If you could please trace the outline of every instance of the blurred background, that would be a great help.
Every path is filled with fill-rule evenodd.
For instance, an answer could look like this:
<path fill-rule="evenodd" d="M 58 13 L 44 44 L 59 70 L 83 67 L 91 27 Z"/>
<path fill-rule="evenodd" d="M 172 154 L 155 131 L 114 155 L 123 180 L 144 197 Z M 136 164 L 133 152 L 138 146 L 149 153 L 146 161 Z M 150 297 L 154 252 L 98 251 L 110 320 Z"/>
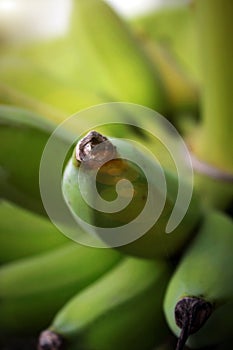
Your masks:
<path fill-rule="evenodd" d="M 5 36 L 9 40 L 15 41 L 22 40 L 33 40 L 44 37 L 57 36 L 64 34 L 67 29 L 70 13 L 72 10 L 72 0 L 43 0 L 39 1 L 35 0 L 0 0 L 0 22 L 1 36 Z M 104 0 L 109 4 L 121 15 L 125 17 L 132 17 L 144 14 L 165 7 L 181 6 L 191 0 L 134 0 L 136 1 L 130 0 L 126 1 L 122 0 Z"/>

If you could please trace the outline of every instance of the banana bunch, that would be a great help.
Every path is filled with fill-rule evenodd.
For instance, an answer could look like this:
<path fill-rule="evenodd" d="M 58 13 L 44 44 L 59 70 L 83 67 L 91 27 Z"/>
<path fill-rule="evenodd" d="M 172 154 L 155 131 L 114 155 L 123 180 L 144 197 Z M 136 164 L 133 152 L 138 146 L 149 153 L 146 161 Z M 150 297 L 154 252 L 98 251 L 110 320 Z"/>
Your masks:
<path fill-rule="evenodd" d="M 122 284 L 116 289 L 108 290 L 109 276 L 103 284 L 103 288 L 108 292 L 109 305 L 105 308 L 103 301 L 101 313 L 111 309 L 111 300 L 115 300 L 117 295 L 121 292 L 122 298 L 114 307 L 113 317 L 109 311 L 110 320 L 99 323 L 99 318 L 93 328 L 88 327 L 88 339 L 94 344 L 99 339 L 97 345 L 102 350 L 103 344 L 109 341 L 112 347 L 116 337 L 124 345 L 125 330 L 131 327 L 134 317 L 133 311 L 140 300 L 145 302 L 139 302 L 140 307 L 135 315 L 136 319 L 137 336 L 129 335 L 125 347 L 136 346 L 140 338 L 148 349 L 155 344 L 162 342 L 168 331 L 161 308 L 163 295 L 170 273 L 166 262 L 146 262 L 142 260 L 133 260 L 125 265 L 115 274 L 115 268 L 121 263 L 122 255 L 115 250 L 91 248 L 70 242 L 65 237 L 61 236 L 56 228 L 44 218 L 8 203 L 2 201 L 0 209 L 1 221 L 0 239 L 2 251 L 0 273 L 0 320 L 1 336 L 8 338 L 16 334 L 21 335 L 35 334 L 50 324 L 54 316 L 59 309 L 65 307 L 71 297 L 78 296 L 96 281 L 101 281 L 101 276 L 109 271 L 110 280 L 117 284 L 122 279 Z M 43 149 L 54 128 L 52 123 L 47 123 L 32 113 L 11 107 L 1 106 L 1 132 L 3 143 L 1 158 L 2 170 L 7 174 L 6 179 L 9 183 L 8 187 L 14 189 L 15 197 L 10 197 L 11 201 L 18 202 L 23 206 L 38 212 L 31 204 L 35 198 L 38 204 L 41 200 L 38 193 L 34 195 L 35 185 L 38 175 L 39 164 Z M 70 133 L 65 133 L 58 141 L 58 150 L 69 142 Z M 4 197 L 10 198 L 5 187 L 5 179 L 1 178 Z M 11 155 L 15 148 L 15 142 L 19 145 L 15 152 L 25 152 L 20 159 L 20 153 Z M 102 286 L 95 303 L 97 309 L 102 291 Z M 105 333 L 108 323 L 111 324 L 112 316 L 114 320 L 113 326 Z M 23 202 L 20 196 L 27 194 L 27 198 Z M 96 334 L 96 324 L 100 327 Z M 22 164 L 27 171 L 23 171 Z M 10 144 L 13 138 L 14 144 Z M 96 288 L 92 293 L 96 294 Z M 122 317 L 122 312 L 124 316 L 124 323 Z M 103 332 L 106 338 L 102 337 Z"/>
<path fill-rule="evenodd" d="M 189 336 L 188 345 L 197 348 L 218 344 L 231 337 L 233 329 L 232 324 L 232 281 L 233 275 L 231 257 L 233 224 L 229 218 L 221 213 L 198 211 L 197 202 L 192 203 L 180 227 L 175 230 L 174 237 L 165 235 L 165 224 L 174 204 L 176 182 L 172 175 L 166 172 L 165 176 L 168 184 L 168 193 L 163 210 L 157 222 L 145 235 L 129 244 L 124 243 L 116 245 L 112 237 L 118 235 L 116 242 L 121 242 L 122 237 L 121 226 L 127 224 L 127 231 L 123 231 L 123 235 L 132 237 L 132 228 L 136 231 L 136 225 L 130 227 L 130 223 L 139 217 L 147 203 L 149 193 L 155 199 L 152 203 L 152 212 L 147 207 L 147 214 L 137 224 L 142 232 L 144 221 L 148 221 L 156 213 L 156 202 L 162 202 L 161 187 L 156 163 L 127 140 L 108 138 L 93 130 L 77 143 L 72 156 L 64 171 L 62 186 L 65 199 L 68 206 L 74 217 L 93 226 L 96 233 L 107 246 L 112 246 L 127 254 L 149 258 L 161 256 L 165 257 L 181 251 L 188 239 L 190 244 L 168 285 L 164 305 L 166 317 L 171 330 L 178 336 L 180 334 L 176 350 L 182 350 Z M 69 328 L 69 318 L 75 308 L 75 299 L 64 310 L 60 312 L 51 327 L 51 331 L 72 338 L 72 332 Z M 106 210 L 116 198 L 126 205 L 117 210 Z M 46 337 L 55 336 L 47 332 L 42 334 L 42 344 Z M 60 329 L 60 322 L 67 313 L 69 316 Z M 103 198 L 107 202 L 107 206 L 102 202 Z M 118 185 L 124 180 L 124 185 Z M 112 234 L 112 228 L 117 228 Z M 197 216 L 193 217 L 192 210 Z M 130 202 L 123 201 L 130 198 Z M 196 234 L 191 236 L 192 230 Z M 202 213 L 205 218 L 202 222 Z M 107 228 L 106 232 L 100 229 Z M 222 322 L 222 327 L 217 326 Z M 197 223 L 200 227 L 197 231 Z"/>
<path fill-rule="evenodd" d="M 126 350 L 130 349 L 141 350 L 148 350 L 160 343 L 168 333 L 161 306 L 164 292 L 170 273 L 170 269 L 166 263 L 162 261 L 149 261 L 136 258 L 127 258 L 122 261 L 109 272 L 72 298 L 57 314 L 48 329 L 42 332 L 39 338 L 39 350 L 47 349 L 50 350 L 56 350 L 61 349 L 64 341 L 69 341 L 69 349 L 78 349 L 115 350 L 119 349 Z"/>
<path fill-rule="evenodd" d="M 72 113 L 99 103 L 120 100 L 144 105 L 163 113 L 176 125 L 181 126 L 177 117 L 197 114 L 198 92 L 201 79 L 196 60 L 196 35 L 191 7 L 179 8 L 154 14 L 126 23 L 102 0 L 74 0 L 68 31 L 64 37 L 34 45 L 0 46 L 0 137 L 1 141 L 0 166 L 0 347 L 9 350 L 9 339 L 22 336 L 38 338 L 38 350 L 169 350 L 178 336 L 177 350 L 182 350 L 186 344 L 193 349 L 206 347 L 210 350 L 230 349 L 232 341 L 233 307 L 232 261 L 233 225 L 231 219 L 225 214 L 204 209 L 200 200 L 194 192 L 186 213 L 179 205 L 175 214 L 183 217 L 171 233 L 167 233 L 168 222 L 174 213 L 180 186 L 189 186 L 183 178 L 181 184 L 174 174 L 175 166 L 161 145 L 156 143 L 154 137 L 157 125 L 153 118 L 141 118 L 122 105 L 102 109 L 103 114 L 76 119 L 75 127 L 62 128 L 55 138 L 56 148 L 51 165 L 64 149 L 68 149 L 59 184 L 69 211 L 76 222 L 76 237 L 94 237 L 102 248 L 86 246 L 69 240 L 49 221 L 41 199 L 39 181 L 40 163 L 47 142 L 58 124 Z M 157 161 L 150 154 L 146 154 L 144 146 L 160 158 L 163 174 Z M 101 117 L 109 122 L 92 131 L 93 123 L 101 124 Z M 55 174 L 49 171 L 46 175 L 52 186 Z M 71 151 L 78 136 L 80 140 Z M 132 139 L 143 146 L 138 148 Z M 222 191 L 217 200 L 226 195 Z M 90 226 L 92 236 L 85 229 Z"/>
<path fill-rule="evenodd" d="M 45 218 L 1 200 L 0 207 L 0 216 L 1 220 L 0 231 L 1 256 L 0 261 L 2 265 L 0 269 L 0 315 L 1 333 L 5 334 L 37 332 L 51 321 L 54 314 L 69 298 L 99 277 L 119 261 L 122 257 L 116 251 L 96 249 L 79 245 L 71 242 L 60 233 L 56 227 Z M 0 129 L 2 145 L 1 150 L 1 195 L 28 208 L 32 211 L 43 212 L 38 208 L 43 208 L 39 192 L 39 164 L 44 147 L 53 130 L 53 125 L 30 112 L 16 108 L 1 106 L 1 122 Z M 69 134 L 64 132 L 58 142 L 57 147 L 63 147 L 69 139 Z"/>
<path fill-rule="evenodd" d="M 108 246 L 120 246 L 121 251 L 146 258 L 162 257 L 173 255 L 181 249 L 190 238 L 196 226 L 201 221 L 202 211 L 194 194 L 187 212 L 178 227 L 171 234 L 165 234 L 167 221 L 171 214 L 175 204 L 177 193 L 177 180 L 173 173 L 165 171 L 165 176 L 168 188 L 165 198 L 158 165 L 152 157 L 146 155 L 130 141 L 105 137 L 96 131 L 92 131 L 78 142 L 73 154 L 64 171 L 62 186 L 64 198 L 70 210 L 78 220 L 84 221 L 93 226 L 95 231 Z M 120 207 L 108 210 L 111 202 L 115 199 L 117 194 Z M 129 225 L 127 230 L 119 231 L 121 225 Z M 145 234 L 138 237 L 135 233 L 137 229 Z M 109 228 L 102 232 L 100 227 Z M 122 186 L 116 189 L 121 181 Z M 94 190 L 96 185 L 98 193 Z M 159 214 L 158 219 L 154 218 Z M 133 190 L 128 186 L 133 186 Z M 143 214 L 144 206 L 146 209 Z M 114 232 L 110 233 L 113 228 Z"/>

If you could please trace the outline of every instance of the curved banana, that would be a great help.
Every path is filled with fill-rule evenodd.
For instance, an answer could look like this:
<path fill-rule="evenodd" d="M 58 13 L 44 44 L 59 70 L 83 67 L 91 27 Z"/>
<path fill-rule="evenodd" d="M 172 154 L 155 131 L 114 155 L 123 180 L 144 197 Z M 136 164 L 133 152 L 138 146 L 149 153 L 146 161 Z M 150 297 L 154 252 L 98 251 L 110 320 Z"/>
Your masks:
<path fill-rule="evenodd" d="M 0 106 L 0 137 L 1 141 L 0 158 L 0 188 L 2 197 L 21 205 L 28 209 L 32 210 L 41 214 L 46 214 L 40 197 L 39 184 L 39 172 L 40 160 L 47 141 L 56 126 L 31 112 L 22 109 L 6 106 Z M 64 135 L 57 137 L 57 149 L 66 145 L 69 139 L 68 131 Z"/>
<path fill-rule="evenodd" d="M 0 104 L 7 104 L 32 110 L 33 112 L 41 114 L 53 122 L 58 123 L 62 122 L 71 115 L 82 109 L 105 102 L 105 99 L 90 89 L 87 89 L 78 83 L 76 87 L 70 83 L 62 80 L 58 77 L 54 77 L 50 72 L 32 63 L 26 63 L 22 58 L 18 58 L 13 61 L 6 62 L 0 66 L 1 83 L 0 86 Z"/>
<path fill-rule="evenodd" d="M 127 253 L 148 258 L 171 255 L 178 251 L 190 238 L 193 230 L 201 218 L 201 210 L 194 195 L 185 217 L 171 234 L 166 234 L 166 225 L 175 204 L 177 193 L 177 180 L 171 173 L 165 172 L 166 181 L 168 185 L 168 190 L 164 197 L 158 165 L 155 160 L 147 156 L 128 141 L 119 139 L 109 139 L 93 130 L 78 143 L 72 158 L 66 166 L 63 176 L 62 189 L 67 205 L 74 216 L 94 226 L 94 230 L 105 243 L 110 246 L 120 246 L 120 250 Z M 111 202 L 116 198 L 116 187 L 123 179 L 122 189 L 117 190 L 118 202 L 128 202 L 120 209 L 114 209 L 107 212 Z M 119 230 L 114 235 L 110 233 L 110 228 L 117 228 L 123 225 L 129 228 L 121 234 Z M 134 241 L 130 238 L 136 230 L 140 230 Z M 109 228 L 105 234 L 100 232 L 99 227 Z M 112 243 L 122 239 L 125 245 Z M 158 213 L 158 207 L 160 211 L 158 219 L 153 217 Z M 95 193 L 96 186 L 99 192 L 100 196 Z M 129 181 L 133 187 L 133 192 L 129 185 Z M 134 226 L 129 224 L 135 220 Z M 107 209 L 102 203 L 103 198 Z M 146 233 L 141 236 L 143 229 Z M 133 163 L 139 163 L 140 167 Z M 132 240 L 127 241 L 127 237 Z M 81 176 L 83 180 L 79 181 Z M 150 226 L 146 225 L 150 222 Z"/>
<path fill-rule="evenodd" d="M 166 46 L 152 41 L 148 36 L 148 38 L 144 36 L 142 40 L 143 46 L 157 69 L 159 70 L 164 87 L 167 95 L 168 101 L 168 113 L 173 113 L 173 121 L 176 122 L 174 119 L 178 113 L 190 112 L 195 115 L 198 110 L 198 91 L 197 87 L 192 80 L 188 77 L 183 68 L 178 62 L 176 62 L 174 57 Z"/>
<path fill-rule="evenodd" d="M 189 335 L 188 346 L 196 348 L 213 345 L 224 341 L 232 336 L 233 328 L 233 257 L 232 253 L 233 239 L 233 223 L 230 218 L 221 213 L 215 212 L 209 212 L 195 239 L 179 264 L 168 286 L 164 306 L 166 317 L 169 325 L 173 332 L 178 336 L 180 332 L 180 326 L 182 329 L 183 339 L 180 339 L 180 343 L 184 342 Z M 196 332 L 193 336 L 189 334 Z"/>
<path fill-rule="evenodd" d="M 1 139 L 0 162 L 0 184 L 1 196 L 39 214 L 46 214 L 40 197 L 39 184 L 39 169 L 41 157 L 45 146 L 49 138 L 57 125 L 49 122 L 30 111 L 14 107 L 0 105 L 0 135 Z M 154 147 L 152 141 L 144 134 L 138 133 L 137 128 L 133 129 L 129 124 L 123 124 L 132 121 L 133 116 L 122 108 L 118 108 L 104 107 L 110 114 L 109 125 L 103 125 L 103 131 L 111 135 L 118 136 L 132 137 L 144 142 L 148 142 L 149 146 Z M 68 130 L 64 129 L 62 135 L 57 136 L 57 150 L 72 144 L 73 140 L 72 133 L 79 133 L 83 128 L 84 122 L 88 131 L 94 123 L 93 118 L 84 120 L 77 118 L 75 125 L 76 129 Z M 121 126 L 112 126 L 111 122 L 115 123 L 117 119 L 122 123 Z M 96 124 L 100 123 L 99 119 Z"/>
<path fill-rule="evenodd" d="M 195 12 L 190 4 L 185 5 L 182 6 L 163 8 L 135 18 L 130 21 L 133 29 L 138 31 L 139 33 L 144 33 L 155 42 L 167 48 L 173 57 L 175 57 L 175 61 L 181 66 L 190 78 L 190 79 L 199 84 L 201 80 L 201 76 L 199 67 L 198 46 L 198 42 L 195 19 Z"/>
<path fill-rule="evenodd" d="M 160 79 L 159 73 L 154 70 L 150 61 L 130 29 L 112 9 L 103 0 L 79 0 L 74 2 L 74 8 L 75 16 L 72 20 L 71 27 L 75 34 L 74 44 L 79 51 L 79 59 L 84 67 L 89 67 L 86 70 L 86 79 L 91 81 L 92 85 L 97 92 L 106 96 L 109 100 L 108 96 L 113 97 L 115 101 L 122 101 L 140 104 L 150 107 L 162 112 L 166 104 L 166 97 Z"/>
<path fill-rule="evenodd" d="M 71 342 L 70 349 L 103 350 L 116 350 L 120 349 L 125 350 L 133 349 L 138 350 L 145 350 L 150 349 L 162 342 L 167 331 L 161 306 L 164 290 L 170 274 L 168 266 L 163 261 L 149 261 L 133 258 L 129 258 L 124 260 L 109 272 L 71 299 L 56 315 L 48 330 L 42 332 L 40 336 L 38 349 L 59 350 L 62 344 L 62 338 Z"/>
<path fill-rule="evenodd" d="M 30 212 L 3 201 L 0 204 L 0 248 L 1 246 L 0 261 L 1 264 L 6 263 L 11 261 L 43 252 L 53 248 L 59 247 L 63 244 L 68 242 L 68 239 L 50 222 L 44 218 L 38 215 L 36 215 Z"/>
<path fill-rule="evenodd" d="M 71 242 L 63 246 L 41 254 L 4 265 L 0 269 L 0 324 L 1 332 L 11 333 L 27 333 L 39 331 L 42 327 L 46 327 L 51 320 L 56 311 L 70 298 L 82 289 L 94 281 L 107 271 L 117 264 L 121 257 L 118 252 L 107 249 L 99 249 L 84 246 Z"/>
<path fill-rule="evenodd" d="M 0 62 L 2 67 L 1 80 L 7 87 L 34 99 L 69 114 L 101 102 L 118 101 L 125 101 L 144 105 L 162 112 L 166 110 L 167 100 L 158 70 L 153 66 L 136 37 L 124 21 L 102 0 L 74 0 L 69 25 L 64 37 L 35 45 L 25 45 L 20 48 L 12 48 L 6 52 Z M 51 58 L 56 56 L 55 64 Z"/>

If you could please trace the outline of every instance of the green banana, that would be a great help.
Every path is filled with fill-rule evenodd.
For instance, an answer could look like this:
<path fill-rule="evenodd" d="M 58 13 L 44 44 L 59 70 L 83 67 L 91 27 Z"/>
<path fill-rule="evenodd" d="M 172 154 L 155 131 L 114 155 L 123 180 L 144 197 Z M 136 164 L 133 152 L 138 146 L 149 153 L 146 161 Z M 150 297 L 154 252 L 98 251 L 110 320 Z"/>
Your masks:
<path fill-rule="evenodd" d="M 190 335 L 188 342 L 188 346 L 193 347 L 201 347 L 213 345 L 224 341 L 232 336 L 233 328 L 233 263 L 232 258 L 233 234 L 233 221 L 222 213 L 214 212 L 208 213 L 200 230 L 182 260 L 179 264 L 168 286 L 164 304 L 164 309 L 168 323 L 173 332 L 178 336 L 180 332 L 180 330 L 176 323 L 182 328 L 183 335 L 183 342 L 188 335 L 197 331 L 195 334 Z M 175 315 L 175 310 L 179 313 Z"/>
<path fill-rule="evenodd" d="M 86 72 L 80 64 L 77 47 L 74 44 L 76 33 L 69 28 L 68 27 L 65 35 L 55 38 L 46 39 L 40 42 L 26 43 L 17 43 L 17 45 L 0 46 L 0 64 L 1 68 L 7 70 L 3 77 L 12 76 L 9 70 L 13 69 L 17 75 L 17 69 L 15 66 L 19 65 L 19 70 L 21 70 L 24 65 L 26 73 L 26 65 L 29 68 L 28 73 L 30 77 L 32 67 L 39 69 L 44 73 L 45 77 L 48 76 L 67 85 L 67 84 L 74 87 L 79 87 L 85 89 L 91 89 L 91 84 L 86 78 Z M 76 12 L 72 11 L 71 16 L 75 22 Z M 37 89 L 34 85 L 33 89 Z M 18 84 L 20 82 L 14 82 Z"/>
<path fill-rule="evenodd" d="M 94 230 L 107 245 L 117 247 L 122 251 L 126 253 L 148 258 L 171 255 L 178 251 L 190 238 L 195 227 L 200 220 L 202 215 L 201 209 L 197 202 L 197 198 L 193 195 L 189 208 L 183 219 L 171 234 L 165 234 L 167 222 L 173 209 L 177 194 L 177 178 L 171 173 L 165 171 L 167 187 L 167 193 L 164 193 L 158 166 L 155 160 L 141 151 L 133 144 L 126 140 L 107 138 L 99 133 L 92 131 L 78 143 L 73 154 L 64 171 L 62 185 L 62 191 L 68 207 L 75 217 L 94 226 Z M 108 211 L 108 206 L 116 197 L 116 185 L 122 181 L 128 180 L 118 192 L 118 201 L 125 204 L 119 208 Z M 120 226 L 126 225 L 126 231 L 120 232 Z M 101 232 L 100 227 L 109 229 Z M 95 185 L 100 195 L 96 194 Z M 133 189 L 129 187 L 129 181 Z M 109 232 L 115 228 L 113 233 Z M 101 167 L 98 172 L 97 167 Z"/>
<path fill-rule="evenodd" d="M 106 101 L 89 89 L 88 91 L 78 83 L 74 87 L 71 83 L 64 81 L 58 77 L 54 77 L 51 72 L 44 69 L 32 62 L 16 57 L 13 61 L 4 59 L 0 60 L 0 72 L 1 76 L 0 95 L 0 104 L 7 104 L 17 105 L 18 107 L 29 108 L 37 113 L 41 113 L 46 116 L 54 122 L 58 123 L 63 121 L 64 119 L 80 110 Z"/>
<path fill-rule="evenodd" d="M 144 35 L 142 38 L 142 43 L 145 49 L 155 66 L 159 70 L 164 87 L 165 88 L 169 103 L 169 107 L 171 111 L 171 113 L 175 114 L 183 112 L 189 112 L 196 113 L 198 108 L 198 94 L 197 87 L 191 79 L 187 75 L 184 71 L 183 67 L 177 62 L 172 54 L 165 45 L 159 44 L 153 41 L 148 37 Z"/>
<path fill-rule="evenodd" d="M 40 197 L 39 186 L 39 169 L 41 157 L 45 146 L 54 129 L 57 125 L 47 121 L 30 111 L 18 108 L 7 106 L 0 106 L 0 134 L 2 145 L 0 153 L 0 182 L 1 196 L 39 214 L 46 214 Z M 147 136 L 139 133 L 128 124 L 124 125 L 124 122 L 132 122 L 132 116 L 126 113 L 119 107 L 105 107 L 97 111 L 98 117 L 104 112 L 110 115 L 108 125 L 104 125 L 103 130 L 104 131 L 115 136 L 136 137 L 141 141 L 145 142 Z M 79 133 L 84 129 L 90 129 L 94 121 L 91 113 L 91 118 L 86 118 L 83 122 L 83 118 L 76 118 L 75 123 L 76 129 L 72 128 L 72 130 L 63 129 L 63 134 L 56 137 L 58 150 L 68 146 L 72 144 L 74 138 L 72 137 L 73 133 Z M 123 124 L 115 126 L 110 122 L 116 122 L 117 118 Z M 95 121 L 98 124 L 102 123 L 100 118 Z M 151 141 L 147 142 L 151 145 Z"/>
<path fill-rule="evenodd" d="M 63 306 L 66 301 L 82 289 L 94 281 L 107 271 L 117 264 L 121 257 L 118 252 L 107 249 L 99 249 L 80 245 L 74 242 L 70 242 L 63 246 L 40 254 L 4 265 L 0 269 L 0 326 L 1 332 L 20 334 L 40 331 L 41 327 L 46 327 L 51 320 L 56 311 Z"/>
<path fill-rule="evenodd" d="M 6 263 L 14 260 L 43 252 L 53 248 L 58 247 L 69 241 L 55 226 L 44 218 L 22 209 L 6 202 L 2 201 L 0 204 L 0 245 L 1 249 L 0 256 L 0 263 Z"/>
<path fill-rule="evenodd" d="M 59 120 L 64 120 L 65 118 L 65 114 L 58 110 L 36 99 L 29 96 L 6 85 L 0 84 L 0 106 L 5 105 L 12 106 L 10 107 L 15 106 L 21 108 L 26 109 L 43 116 L 56 122 L 59 122 Z"/>
<path fill-rule="evenodd" d="M 171 53 L 172 57 L 175 57 L 175 61 L 179 64 L 191 80 L 199 84 L 201 80 L 201 76 L 199 67 L 198 46 L 198 40 L 196 30 L 195 15 L 195 11 L 193 11 L 192 5 L 188 4 L 183 6 L 166 8 L 154 11 L 142 16 L 133 18 L 130 23 L 135 31 L 138 31 L 139 35 L 143 33 L 156 43 L 165 47 Z"/>
<path fill-rule="evenodd" d="M 45 146 L 55 127 L 52 123 L 47 121 L 31 112 L 25 110 L 7 106 L 0 106 L 0 136 L 1 140 L 0 161 L 1 166 L 0 171 L 0 188 L 2 197 L 21 205 L 28 209 L 32 210 L 41 214 L 46 214 L 40 197 L 39 184 L 39 172 L 40 160 Z M 57 137 L 57 150 L 69 144 L 69 133 L 64 131 L 63 136 Z"/>
<path fill-rule="evenodd" d="M 122 101 L 131 102 L 144 105 L 155 109 L 161 112 L 166 105 L 166 99 L 160 79 L 159 73 L 154 70 L 150 61 L 130 29 L 104 1 L 98 0 L 79 0 L 74 2 L 75 17 L 71 19 L 71 27 L 76 35 L 73 43 L 79 51 L 79 59 L 84 68 L 86 66 L 86 79 L 90 81 L 94 89 L 98 92 L 117 101 Z"/>
<path fill-rule="evenodd" d="M 145 350 L 150 349 L 162 342 L 167 331 L 161 306 L 164 290 L 170 274 L 169 269 L 166 263 L 162 261 L 149 261 L 133 258 L 127 258 L 110 271 L 73 298 L 58 312 L 48 330 L 41 333 L 39 340 L 39 349 L 51 349 L 56 350 L 60 349 L 62 338 L 71 342 L 70 349 L 101 350 L 116 350 L 120 349 L 125 350 L 133 349 L 138 350 Z"/>
<path fill-rule="evenodd" d="M 131 102 L 148 106 L 162 112 L 166 109 L 167 99 L 160 78 L 159 73 L 153 66 L 136 37 L 130 29 L 103 0 L 73 0 L 73 7 L 68 30 L 64 38 L 60 38 L 43 43 L 29 44 L 16 48 L 12 47 L 2 50 L 1 67 L 2 82 L 7 87 L 34 98 L 68 113 L 73 113 L 79 109 L 103 102 L 116 101 L 122 101 Z M 55 60 L 51 59 L 55 56 Z"/>
<path fill-rule="evenodd" d="M 59 82 L 74 88 L 78 88 L 91 91 L 93 90 L 93 80 L 89 81 L 86 76 L 87 70 L 80 64 L 79 53 L 76 44 L 76 32 L 75 28 L 72 28 L 71 24 L 76 22 L 77 11 L 73 8 L 70 14 L 70 18 L 71 18 L 63 35 L 61 35 L 55 38 L 46 38 L 40 41 L 29 43 L 22 43 L 3 45 L 0 46 L 0 65 L 2 69 L 3 76 L 7 77 L 8 73 L 12 78 L 11 70 L 13 69 L 15 74 L 18 75 L 16 66 L 19 66 L 19 72 L 24 66 L 26 75 L 30 75 L 33 74 L 32 69 L 33 66 L 35 70 L 41 69 L 39 70 L 44 73 L 44 78 L 48 77 L 53 78 Z M 14 82 L 11 78 L 11 84 L 21 84 L 17 81 Z M 50 12 L 51 18 L 54 19 L 55 15 Z M 31 77 L 42 79 L 38 76 L 34 75 Z M 37 86 L 31 87 L 37 91 Z M 27 74 L 26 65 L 29 69 Z M 47 81 L 48 85 L 50 86 L 48 79 Z"/>
<path fill-rule="evenodd" d="M 0 161 L 1 166 L 0 171 L 0 188 L 2 197 L 37 213 L 45 215 L 46 214 L 41 200 L 39 188 L 39 170 L 41 158 L 46 144 L 49 138 L 57 125 L 30 111 L 14 107 L 0 105 L 0 136 L 1 140 Z M 64 147 L 68 147 L 72 144 L 74 128 L 68 130 L 64 128 L 56 138 L 58 151 Z M 79 118 L 75 120 L 75 132 L 79 133 L 84 127 L 85 120 Z M 119 129 L 113 128 L 114 134 L 128 135 L 131 129 L 123 127 Z M 85 128 L 89 129 L 93 122 L 92 118 L 91 120 L 86 120 L 86 124 Z M 107 131 L 111 131 L 111 124 L 106 126 Z M 59 114 L 56 115 L 59 119 Z"/>

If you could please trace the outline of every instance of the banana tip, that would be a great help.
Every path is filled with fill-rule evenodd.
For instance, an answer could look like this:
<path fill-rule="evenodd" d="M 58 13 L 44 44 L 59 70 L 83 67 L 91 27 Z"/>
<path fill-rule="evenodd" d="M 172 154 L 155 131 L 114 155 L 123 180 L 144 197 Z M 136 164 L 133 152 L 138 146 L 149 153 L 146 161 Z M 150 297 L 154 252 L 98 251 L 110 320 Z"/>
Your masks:
<path fill-rule="evenodd" d="M 181 330 L 180 336 L 177 345 L 176 350 L 181 350 L 184 348 L 186 341 L 190 335 L 197 332 L 204 324 L 210 316 L 212 312 L 212 304 L 208 302 L 201 298 L 195 297 L 184 297 L 176 304 L 175 311 L 175 320 L 177 325 Z"/>
<path fill-rule="evenodd" d="M 64 344 L 62 337 L 58 334 L 49 330 L 45 330 L 40 334 L 38 344 L 37 350 L 61 350 L 63 346 L 63 342 Z"/>
<path fill-rule="evenodd" d="M 77 145 L 75 150 L 76 160 L 79 162 L 84 163 L 90 167 L 94 168 L 100 164 L 102 164 L 109 160 L 110 160 L 116 156 L 116 149 L 112 144 L 106 137 L 95 131 L 91 131 L 83 138 L 79 141 Z"/>

